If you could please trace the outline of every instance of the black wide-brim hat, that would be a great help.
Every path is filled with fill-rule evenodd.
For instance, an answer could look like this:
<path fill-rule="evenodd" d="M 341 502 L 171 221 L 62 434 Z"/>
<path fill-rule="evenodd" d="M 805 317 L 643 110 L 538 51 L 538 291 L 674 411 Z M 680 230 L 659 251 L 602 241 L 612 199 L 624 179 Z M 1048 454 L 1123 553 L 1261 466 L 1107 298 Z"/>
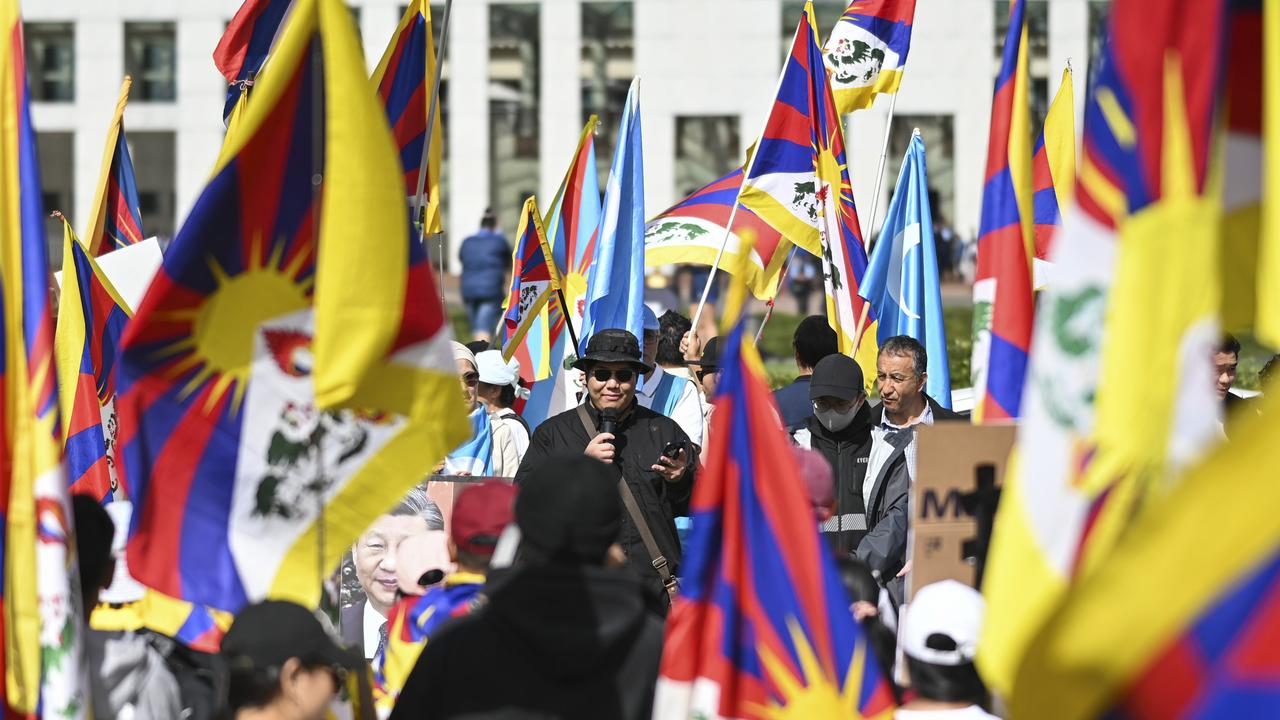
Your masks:
<path fill-rule="evenodd" d="M 584 370 L 594 363 L 630 363 L 643 374 L 653 370 L 653 366 L 644 362 L 639 342 L 635 335 L 624 329 L 605 329 L 596 333 L 588 340 L 586 352 L 572 364 L 575 369 Z"/>

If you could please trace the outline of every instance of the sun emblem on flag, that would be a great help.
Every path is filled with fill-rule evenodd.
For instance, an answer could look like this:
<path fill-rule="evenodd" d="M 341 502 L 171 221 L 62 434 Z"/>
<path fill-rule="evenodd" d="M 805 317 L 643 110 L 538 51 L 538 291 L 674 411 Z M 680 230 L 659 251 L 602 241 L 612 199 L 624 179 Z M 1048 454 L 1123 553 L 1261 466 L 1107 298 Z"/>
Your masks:
<path fill-rule="evenodd" d="M 750 708 L 756 716 L 770 720 L 779 720 L 819 718 L 852 718 L 858 720 L 888 720 L 894 711 L 891 706 L 871 716 L 862 716 L 859 706 L 867 660 L 866 640 L 858 640 L 845 678 L 841 681 L 819 658 L 808 638 L 795 618 L 787 618 L 787 628 L 798 659 L 799 678 L 787 664 L 763 645 L 758 646 L 761 661 L 768 679 L 775 689 L 776 700 L 768 707 L 756 706 Z"/>
<path fill-rule="evenodd" d="M 309 307 L 313 289 L 312 252 L 309 247 L 295 247 L 286 258 L 286 241 L 282 239 L 266 249 L 260 235 L 255 235 L 243 259 L 244 269 L 232 276 L 214 256 L 206 257 L 207 266 L 216 286 L 207 296 L 195 298 L 188 306 L 156 312 L 154 319 L 178 324 L 172 339 L 157 351 L 156 359 L 175 359 L 165 372 L 173 380 L 189 375 L 178 396 L 185 399 L 209 383 L 214 383 L 203 410 L 210 412 L 226 395 L 231 394 L 233 412 L 238 409 L 244 397 L 252 366 L 255 334 L 263 322 Z"/>

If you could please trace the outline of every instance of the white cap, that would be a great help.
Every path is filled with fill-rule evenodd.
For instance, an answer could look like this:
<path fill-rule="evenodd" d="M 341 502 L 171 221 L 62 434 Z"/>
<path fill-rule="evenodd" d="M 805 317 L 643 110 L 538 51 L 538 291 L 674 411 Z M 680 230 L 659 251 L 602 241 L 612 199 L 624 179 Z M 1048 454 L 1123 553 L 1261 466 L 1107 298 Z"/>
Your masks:
<path fill-rule="evenodd" d="M 476 365 L 479 376 L 479 381 L 490 385 L 501 386 L 508 385 L 518 387 L 519 369 L 519 361 L 513 358 L 510 362 L 504 362 L 501 351 L 495 350 L 486 350 L 475 355 Z"/>
<path fill-rule="evenodd" d="M 981 594 L 972 588 L 957 581 L 948 579 L 931 584 L 919 590 L 903 611 L 901 641 L 903 652 L 916 660 L 934 665 L 955 666 L 973 662 L 984 615 L 984 602 Z M 943 647 L 954 645 L 953 649 L 930 647 L 929 640 L 935 636 L 943 636 Z"/>
<path fill-rule="evenodd" d="M 450 346 L 454 360 L 464 360 L 472 364 L 473 368 L 477 366 L 475 355 L 464 345 L 456 341 L 450 341 Z"/>

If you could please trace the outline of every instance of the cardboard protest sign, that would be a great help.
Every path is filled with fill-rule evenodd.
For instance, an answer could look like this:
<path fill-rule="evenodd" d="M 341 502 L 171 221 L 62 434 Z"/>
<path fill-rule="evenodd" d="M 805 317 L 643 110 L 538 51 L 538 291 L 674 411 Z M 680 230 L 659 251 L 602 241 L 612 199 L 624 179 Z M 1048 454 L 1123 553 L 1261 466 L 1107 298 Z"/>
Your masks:
<path fill-rule="evenodd" d="M 918 461 L 910 504 L 911 532 L 908 544 L 908 556 L 912 564 L 907 586 L 908 599 L 918 588 L 943 579 L 954 579 L 972 586 L 977 586 L 977 568 L 972 555 L 978 550 L 978 519 L 965 507 L 967 495 L 981 505 L 984 500 L 990 503 L 989 510 L 994 513 L 995 489 L 1002 484 L 1006 462 L 1015 438 L 1016 426 L 978 426 L 956 422 L 919 427 L 918 432 Z"/>

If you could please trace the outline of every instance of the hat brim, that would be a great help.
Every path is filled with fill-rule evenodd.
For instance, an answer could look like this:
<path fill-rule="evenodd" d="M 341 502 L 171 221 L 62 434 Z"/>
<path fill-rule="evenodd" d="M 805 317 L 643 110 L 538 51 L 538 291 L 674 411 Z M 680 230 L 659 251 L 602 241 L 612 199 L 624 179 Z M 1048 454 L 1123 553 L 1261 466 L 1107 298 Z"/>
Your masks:
<path fill-rule="evenodd" d="M 831 385 L 825 384 L 819 385 L 815 384 L 811 384 L 809 394 L 811 401 L 821 397 L 834 397 L 843 401 L 847 401 L 852 400 L 860 396 L 860 392 L 858 388 Z"/>
<path fill-rule="evenodd" d="M 636 367 L 643 375 L 653 371 L 653 366 L 626 354 L 613 352 L 594 352 L 579 358 L 572 364 L 575 369 L 584 370 L 591 365 L 599 363 L 626 363 Z"/>

